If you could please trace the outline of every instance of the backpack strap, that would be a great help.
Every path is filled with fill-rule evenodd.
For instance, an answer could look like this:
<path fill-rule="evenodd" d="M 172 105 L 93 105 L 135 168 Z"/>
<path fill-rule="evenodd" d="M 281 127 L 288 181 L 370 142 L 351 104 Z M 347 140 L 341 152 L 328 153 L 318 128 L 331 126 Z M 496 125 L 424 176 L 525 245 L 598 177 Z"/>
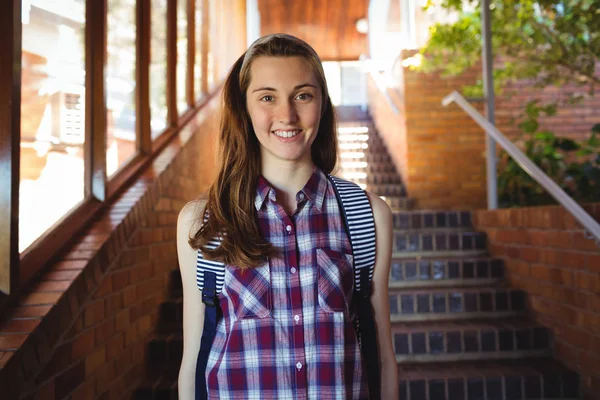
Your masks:
<path fill-rule="evenodd" d="M 332 176 L 328 175 L 340 205 L 345 225 L 351 244 L 354 257 L 354 274 L 355 278 L 354 293 L 354 299 L 356 310 L 355 328 L 357 333 L 368 381 L 370 399 L 380 399 L 380 368 L 379 364 L 377 339 L 373 309 L 370 299 L 372 291 L 372 282 L 376 252 L 376 242 L 374 218 L 371 205 L 365 192 L 357 184 Z"/>
<path fill-rule="evenodd" d="M 204 323 L 200 348 L 198 355 L 196 367 L 195 390 L 195 400 L 207 400 L 207 392 L 205 376 L 208 359 L 215 336 L 218 323 L 222 317 L 222 311 L 218 301 L 218 296 L 222 289 L 224 280 L 225 271 L 225 267 L 224 263 L 217 261 L 212 261 L 204 259 L 202 251 L 198 249 L 197 256 L 197 263 L 196 280 L 198 288 L 202 291 L 202 301 L 205 305 Z M 207 247 L 214 249 L 219 246 L 221 242 L 221 238 L 216 238 L 208 242 Z"/>

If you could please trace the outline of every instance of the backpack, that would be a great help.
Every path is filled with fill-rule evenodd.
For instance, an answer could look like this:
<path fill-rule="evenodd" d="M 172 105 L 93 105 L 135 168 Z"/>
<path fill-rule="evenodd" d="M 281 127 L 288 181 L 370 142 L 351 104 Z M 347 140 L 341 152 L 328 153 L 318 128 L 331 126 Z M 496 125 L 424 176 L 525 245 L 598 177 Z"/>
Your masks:
<path fill-rule="evenodd" d="M 374 219 L 370 203 L 365 192 L 356 184 L 327 174 L 334 189 L 341 210 L 345 228 L 351 244 L 354 261 L 354 284 L 353 303 L 356 313 L 354 326 L 358 339 L 369 389 L 369 399 L 380 399 L 380 379 L 377 340 L 373 310 L 370 300 L 372 290 L 371 283 L 374 269 L 376 245 Z M 205 260 L 198 250 L 197 275 L 197 286 L 202 289 L 202 300 L 206 307 L 203 332 L 196 367 L 196 400 L 207 400 L 207 392 L 205 374 L 209 355 L 218 323 L 222 317 L 222 311 L 218 304 L 218 296 L 224 283 L 225 267 L 222 262 Z M 217 238 L 210 241 L 208 246 L 215 248 L 221 243 Z"/>

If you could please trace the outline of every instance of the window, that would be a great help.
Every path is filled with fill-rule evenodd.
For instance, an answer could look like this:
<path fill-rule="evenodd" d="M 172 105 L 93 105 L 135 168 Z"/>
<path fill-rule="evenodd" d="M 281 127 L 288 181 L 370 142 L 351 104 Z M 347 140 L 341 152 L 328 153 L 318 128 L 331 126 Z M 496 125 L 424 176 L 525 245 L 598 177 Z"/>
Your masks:
<path fill-rule="evenodd" d="M 84 198 L 85 84 L 85 0 L 22 0 L 22 66 L 20 178 L 19 217 L 19 252 L 23 251 Z"/>
<path fill-rule="evenodd" d="M 187 96 L 188 48 L 188 0 L 178 0 L 177 5 L 177 86 L 176 90 L 177 102 L 177 107 L 179 115 L 181 115 L 188 109 Z"/>
<path fill-rule="evenodd" d="M 213 88 L 216 83 L 215 74 L 216 64 L 217 34 L 217 5 L 215 0 L 209 0 L 209 36 L 207 54 L 207 85 L 209 90 L 213 89 Z"/>
<path fill-rule="evenodd" d="M 195 19 L 195 38 L 196 42 L 195 49 L 194 76 L 194 92 L 196 101 L 203 96 L 202 85 L 202 60 L 203 52 L 202 41 L 203 21 L 202 21 L 204 10 L 202 9 L 203 5 L 203 0 L 196 0 Z"/>
<path fill-rule="evenodd" d="M 167 105 L 167 1 L 161 0 L 152 0 L 151 9 L 151 26 L 150 87 L 151 130 L 152 140 L 166 129 L 168 112 Z"/>
<path fill-rule="evenodd" d="M 107 55 L 105 72 L 107 124 L 106 141 L 106 151 L 107 173 L 109 177 L 115 173 L 117 169 L 136 154 L 136 0 L 108 0 L 107 31 Z"/>

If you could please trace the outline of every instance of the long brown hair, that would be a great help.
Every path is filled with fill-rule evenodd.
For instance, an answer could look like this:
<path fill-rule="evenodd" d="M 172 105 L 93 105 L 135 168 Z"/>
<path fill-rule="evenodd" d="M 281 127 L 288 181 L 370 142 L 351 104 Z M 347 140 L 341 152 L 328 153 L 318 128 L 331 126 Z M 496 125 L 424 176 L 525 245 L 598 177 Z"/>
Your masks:
<path fill-rule="evenodd" d="M 337 140 L 335 114 L 328 92 L 324 71 L 319 57 L 312 47 L 298 38 L 284 34 L 273 34 L 258 39 L 250 47 L 234 64 L 225 82 L 222 95 L 222 111 L 219 141 L 219 162 L 217 178 L 209 188 L 206 208 L 198 217 L 201 222 L 207 213 L 208 218 L 189 241 L 193 248 L 201 249 L 205 258 L 211 260 L 218 260 L 242 269 L 255 267 L 263 263 L 271 250 L 271 244 L 261 237 L 257 224 L 254 202 L 257 182 L 261 172 L 260 145 L 254 132 L 250 117 L 246 107 L 246 92 L 250 84 L 252 63 L 258 57 L 286 57 L 301 56 L 312 66 L 316 78 L 320 86 L 323 99 L 318 133 L 311 147 L 311 154 L 314 164 L 324 172 L 329 173 L 334 169 L 337 159 Z M 222 238 L 220 247 L 212 248 L 208 242 L 219 236 Z"/>

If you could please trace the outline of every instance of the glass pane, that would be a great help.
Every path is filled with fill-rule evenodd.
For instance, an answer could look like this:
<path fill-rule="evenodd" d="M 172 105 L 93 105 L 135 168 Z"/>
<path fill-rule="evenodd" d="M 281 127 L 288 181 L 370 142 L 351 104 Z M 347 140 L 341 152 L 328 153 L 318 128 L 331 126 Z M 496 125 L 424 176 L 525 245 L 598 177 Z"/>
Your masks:
<path fill-rule="evenodd" d="M 187 76 L 188 37 L 187 34 L 188 23 L 187 18 L 188 12 L 188 4 L 187 0 L 180 0 L 176 3 L 178 8 L 177 15 L 177 86 L 176 90 L 177 94 L 177 104 L 178 114 L 181 115 L 188 109 L 186 93 Z"/>
<path fill-rule="evenodd" d="M 119 168 L 136 154 L 136 13 L 136 0 L 108 0 L 107 31 L 107 54 L 105 74 L 106 78 L 107 138 L 106 137 L 107 176 L 112 176 Z"/>
<path fill-rule="evenodd" d="M 196 100 L 202 98 L 202 55 L 204 49 L 202 47 L 202 31 L 203 27 L 202 22 L 202 17 L 204 10 L 202 10 L 203 1 L 196 0 L 195 21 L 195 25 L 196 29 L 195 38 L 196 42 L 195 49 L 194 76 L 194 95 Z"/>
<path fill-rule="evenodd" d="M 21 151 L 19 217 L 19 252 L 24 250 L 84 198 L 85 82 L 85 0 L 22 0 L 22 88 L 21 111 Z"/>
<path fill-rule="evenodd" d="M 156 138 L 159 134 L 165 130 L 167 126 L 167 85 L 166 87 L 167 72 L 167 2 L 163 0 L 152 0 L 151 13 L 151 54 L 150 77 L 150 96 L 151 118 L 151 135 L 152 139 Z"/>
<path fill-rule="evenodd" d="M 215 0 L 209 0 L 209 31 L 207 59 L 207 81 L 208 89 L 211 90 L 214 86 L 215 82 L 215 78 L 216 48 L 217 29 L 218 25 L 217 16 L 217 5 Z"/>

